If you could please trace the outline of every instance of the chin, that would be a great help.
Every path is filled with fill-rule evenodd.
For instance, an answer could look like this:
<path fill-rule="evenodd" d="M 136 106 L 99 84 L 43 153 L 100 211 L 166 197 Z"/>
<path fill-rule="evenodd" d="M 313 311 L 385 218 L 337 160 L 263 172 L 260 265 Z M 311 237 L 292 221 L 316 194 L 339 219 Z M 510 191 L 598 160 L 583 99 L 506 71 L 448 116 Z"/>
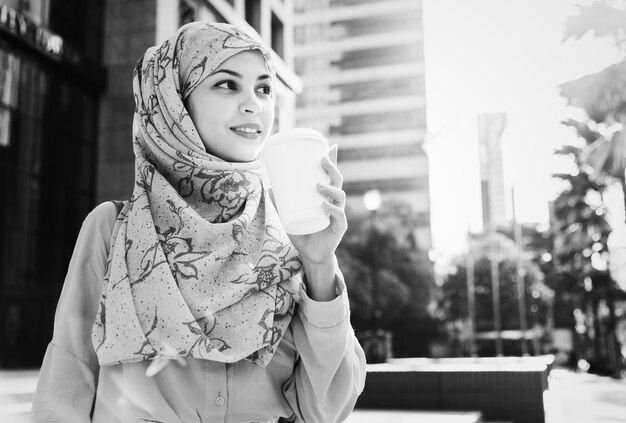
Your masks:
<path fill-rule="evenodd" d="M 256 152 L 247 153 L 235 154 L 226 159 L 228 161 L 240 163 L 246 162 L 250 162 L 258 159 L 259 155 L 259 151 L 254 151 Z"/>

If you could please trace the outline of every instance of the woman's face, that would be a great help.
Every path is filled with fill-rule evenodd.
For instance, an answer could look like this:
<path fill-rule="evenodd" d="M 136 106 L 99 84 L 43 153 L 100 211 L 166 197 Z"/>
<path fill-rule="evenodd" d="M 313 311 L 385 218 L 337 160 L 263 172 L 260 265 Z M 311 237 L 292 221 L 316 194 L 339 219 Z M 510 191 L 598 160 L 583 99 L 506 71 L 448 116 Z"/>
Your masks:
<path fill-rule="evenodd" d="M 268 72 L 264 58 L 258 50 L 241 52 L 227 59 L 207 77 L 191 92 L 186 101 L 186 107 L 205 147 L 209 153 L 230 162 L 245 162 L 255 160 L 260 149 L 270 132 L 274 119 L 274 81 Z"/>

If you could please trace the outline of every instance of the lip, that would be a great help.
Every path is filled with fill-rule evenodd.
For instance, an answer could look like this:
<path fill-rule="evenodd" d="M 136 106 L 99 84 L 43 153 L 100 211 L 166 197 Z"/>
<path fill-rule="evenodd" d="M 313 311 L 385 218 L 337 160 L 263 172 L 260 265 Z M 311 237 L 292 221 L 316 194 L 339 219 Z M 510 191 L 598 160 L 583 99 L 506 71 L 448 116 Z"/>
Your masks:
<path fill-rule="evenodd" d="M 242 123 L 240 124 L 234 125 L 229 128 L 235 134 L 244 138 L 253 140 L 258 138 L 262 134 L 262 130 L 260 125 L 256 123 Z M 243 128 L 250 130 L 251 129 L 257 132 L 245 132 L 239 129 Z"/>

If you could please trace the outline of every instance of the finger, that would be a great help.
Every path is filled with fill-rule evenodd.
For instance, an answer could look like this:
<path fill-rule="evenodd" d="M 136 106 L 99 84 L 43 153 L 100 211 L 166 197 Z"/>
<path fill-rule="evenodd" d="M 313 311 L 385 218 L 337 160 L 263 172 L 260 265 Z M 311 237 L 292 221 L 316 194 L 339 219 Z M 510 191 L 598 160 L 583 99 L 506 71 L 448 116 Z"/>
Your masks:
<path fill-rule="evenodd" d="M 338 151 L 338 146 L 339 145 L 335 144 L 333 145 L 332 145 L 329 151 L 329 156 L 331 160 L 331 161 L 335 166 L 337 165 Z"/>
<path fill-rule="evenodd" d="M 317 189 L 319 193 L 329 198 L 331 201 L 333 203 L 341 208 L 344 208 L 346 203 L 346 196 L 345 192 L 341 189 L 336 187 L 324 184 L 318 184 Z"/>
<path fill-rule="evenodd" d="M 346 215 L 344 209 L 338 206 L 334 205 L 327 201 L 323 203 L 324 210 L 330 214 L 332 222 L 339 226 L 339 228 L 344 232 L 347 228 L 347 220 Z"/>
<path fill-rule="evenodd" d="M 336 187 L 341 188 L 343 183 L 343 177 L 335 163 L 333 163 L 329 157 L 325 156 L 322 160 L 322 166 L 329 176 L 330 180 L 329 184 Z"/>

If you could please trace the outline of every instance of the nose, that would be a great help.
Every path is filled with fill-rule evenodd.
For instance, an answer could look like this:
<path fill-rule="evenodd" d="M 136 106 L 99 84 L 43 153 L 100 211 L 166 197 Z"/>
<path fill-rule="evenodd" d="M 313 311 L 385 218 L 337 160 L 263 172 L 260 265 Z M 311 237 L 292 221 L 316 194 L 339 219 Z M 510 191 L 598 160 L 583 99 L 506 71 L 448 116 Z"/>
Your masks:
<path fill-rule="evenodd" d="M 257 115 L 263 110 L 261 104 L 255 94 L 251 95 L 246 95 L 242 100 L 239 107 L 239 111 L 244 114 Z"/>

